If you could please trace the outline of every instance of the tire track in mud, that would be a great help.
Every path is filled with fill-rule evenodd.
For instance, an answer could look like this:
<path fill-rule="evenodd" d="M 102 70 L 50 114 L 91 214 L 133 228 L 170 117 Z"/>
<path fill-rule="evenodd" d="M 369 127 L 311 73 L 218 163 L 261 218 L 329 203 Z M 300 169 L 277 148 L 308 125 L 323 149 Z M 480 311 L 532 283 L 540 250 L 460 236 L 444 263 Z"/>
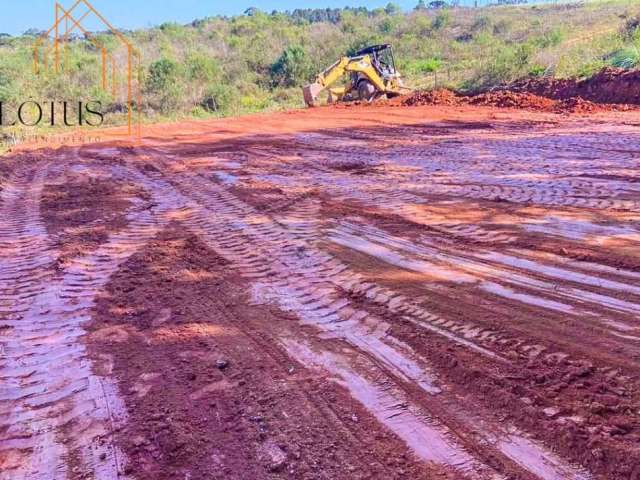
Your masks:
<path fill-rule="evenodd" d="M 523 184 L 542 191 L 550 185 L 565 185 L 586 201 L 580 204 L 585 207 L 599 207 L 591 202 L 591 198 L 611 194 L 617 196 L 638 190 L 631 183 L 620 181 L 558 178 L 551 181 L 548 174 L 596 174 L 612 168 L 618 169 L 634 165 L 633 152 L 628 150 L 631 146 L 605 133 L 598 133 L 607 140 L 596 141 L 584 136 L 573 142 L 552 136 L 544 139 L 517 139 L 513 142 L 494 140 L 471 141 L 473 147 L 456 145 L 456 151 L 463 147 L 464 156 L 445 145 L 443 154 L 436 148 L 437 158 L 429 158 L 429 162 L 423 161 L 418 150 L 411 156 L 411 150 L 403 151 L 408 157 L 402 158 L 393 148 L 376 156 L 389 163 L 395 160 L 413 165 L 419 165 L 424 171 L 450 171 L 455 167 L 456 178 L 475 177 L 480 184 L 479 188 L 494 188 L 481 183 L 493 183 L 506 188 L 511 184 Z M 368 206 L 377 203 L 380 210 L 400 215 L 411 221 L 419 223 L 424 219 L 431 230 L 441 231 L 459 238 L 469 238 L 480 243 L 504 241 L 511 243 L 517 239 L 517 235 L 501 236 L 486 236 L 481 228 L 463 224 L 458 229 L 450 225 L 443 229 L 428 218 L 428 214 L 417 214 L 414 204 L 424 204 L 426 200 L 418 195 L 442 187 L 441 182 L 437 177 L 431 178 L 419 174 L 409 187 L 410 193 L 392 189 L 388 192 L 372 184 L 371 179 L 352 178 L 349 182 L 350 188 L 346 190 L 344 179 L 320 174 L 314 177 L 334 196 L 362 201 Z M 571 310 L 570 306 L 558 301 L 553 302 L 539 297 L 540 288 L 555 289 L 555 284 L 544 285 L 532 279 L 516 278 L 512 275 L 512 280 L 518 280 L 522 287 L 527 283 L 534 283 L 534 291 L 525 289 L 517 293 L 503 285 L 495 284 L 491 286 L 496 294 L 524 300 L 530 303 L 539 302 L 541 307 L 555 307 L 558 311 Z M 566 169 L 556 166 L 550 171 L 549 166 L 540 162 L 533 164 L 531 159 L 542 150 L 549 154 L 569 148 L 574 148 L 589 161 L 572 164 Z M 589 291 L 567 292 L 580 301 L 617 309 L 629 315 L 635 315 L 637 308 L 634 303 Z M 505 159 L 492 154 L 491 160 L 476 170 L 477 164 L 471 162 L 474 170 L 470 172 L 465 157 L 475 157 L 479 150 L 491 150 L 499 147 L 514 155 Z M 600 236 L 613 235 L 618 239 L 637 238 L 637 231 L 632 228 L 600 227 L 590 224 Z M 536 180 L 521 180 L 516 174 L 512 178 L 503 174 L 509 171 L 521 171 L 524 165 L 531 165 L 533 177 L 541 171 L 547 173 Z M 610 152 L 612 145 L 620 144 L 620 151 L 614 160 L 603 160 L 598 157 L 600 151 Z M 554 228 L 549 220 L 539 226 L 535 224 L 525 225 L 525 230 L 536 231 Z M 332 149 L 332 155 L 337 156 L 339 161 L 344 149 Z M 631 327 L 617 323 L 625 332 L 617 333 L 632 338 L 626 331 Z M 572 197 L 568 190 L 563 189 L 560 195 L 564 198 Z M 476 198 L 463 192 L 454 192 L 457 196 Z M 601 208 L 610 209 L 616 206 L 611 204 L 600 204 Z M 637 206 L 633 203 L 623 207 L 637 211 Z M 506 196 L 499 199 L 510 201 L 520 201 Z M 477 198 L 495 199 L 495 197 L 481 195 Z M 534 203 L 545 203 L 544 199 L 536 198 Z M 318 135 L 315 141 L 326 139 L 324 135 Z M 532 154 L 524 156 L 521 150 Z M 560 235 L 563 229 L 555 227 Z M 351 135 L 344 134 L 347 141 Z"/>
<path fill-rule="evenodd" d="M 247 282 L 180 222 L 173 222 L 144 249 L 129 260 L 113 278 L 97 307 L 89 339 L 93 356 L 108 355 L 113 357 L 113 375 L 118 378 L 127 405 L 132 405 L 129 420 L 117 440 L 131 456 L 134 474 L 141 479 L 210 477 L 224 479 L 249 478 L 400 478 L 398 470 L 413 478 L 430 478 L 431 468 L 413 457 L 399 439 L 391 437 L 346 393 L 291 358 L 277 343 L 281 328 L 296 321 L 274 308 L 248 305 Z M 216 359 L 224 358 L 229 364 L 223 370 L 215 367 Z M 114 303 L 120 307 L 112 313 Z"/>
<path fill-rule="evenodd" d="M 153 195 L 153 203 L 130 213 L 127 228 L 112 234 L 97 250 L 71 260 L 61 272 L 52 267 L 58 254 L 44 228 L 38 206 L 46 170 L 19 170 L 0 196 L 0 205 L 9 220 L 0 231 L 0 245 L 8 248 L 6 256 L 0 253 L 0 330 L 3 352 L 0 374 L 10 387 L 0 392 L 0 460 L 14 478 L 65 478 L 90 472 L 97 478 L 119 478 L 126 462 L 112 440 L 113 425 L 126 421 L 126 411 L 110 378 L 94 374 L 83 344 L 84 329 L 98 293 L 121 264 L 153 238 L 173 218 L 200 237 L 252 283 L 253 302 L 271 304 L 294 314 L 317 334 L 303 334 L 293 327 L 276 339 L 292 358 L 320 372 L 328 372 L 391 431 L 397 433 L 421 459 L 455 468 L 467 477 L 480 479 L 512 475 L 527 479 L 592 478 L 587 471 L 572 465 L 509 423 L 471 410 L 474 404 L 453 395 L 445 377 L 414 344 L 395 334 L 396 323 L 408 323 L 440 340 L 442 345 L 459 345 L 466 353 L 458 357 L 497 366 L 511 362 L 510 351 L 533 362 L 562 360 L 577 368 L 572 357 L 504 328 L 494 328 L 431 311 L 400 289 L 384 286 L 325 250 L 324 243 L 337 239 L 346 248 L 387 259 L 410 271 L 419 260 L 430 273 L 450 277 L 452 269 L 468 284 L 484 283 L 489 294 L 540 309 L 564 313 L 564 307 L 592 309 L 594 319 L 612 309 L 629 317 L 637 314 L 632 272 L 615 273 L 583 264 L 562 270 L 548 257 L 546 266 L 532 260 L 533 252 L 510 251 L 498 257 L 488 249 L 474 248 L 460 256 L 450 244 L 433 246 L 427 237 L 414 245 L 362 226 L 338 225 L 325 232 L 318 201 L 309 198 L 283 213 L 264 214 L 228 190 L 238 182 L 230 172 L 217 177 L 224 187 L 186 170 L 172 172 L 172 157 L 157 149 L 153 154 L 156 172 L 114 166 L 108 169 L 118 181 L 131 178 Z M 492 178 L 493 172 L 519 172 L 539 147 L 525 139 L 505 149 L 511 158 L 488 163 L 481 173 L 450 161 L 458 155 L 493 157 L 504 144 L 496 139 L 461 148 L 459 144 L 441 144 L 430 168 L 458 169 L 462 182 L 441 178 L 433 182 L 428 169 L 410 179 L 402 178 L 391 188 L 367 178 L 367 169 L 358 169 L 358 182 L 328 167 L 304 172 L 292 183 L 309 181 L 336 198 L 355 199 L 420 221 L 414 205 L 427 203 L 430 194 L 507 201 L 597 209 L 638 209 L 628 182 L 598 178 L 553 180 L 563 169 L 545 165 L 538 179 Z M 431 230 L 485 243 L 517 244 L 513 230 L 494 231 L 442 222 Z M 341 139 L 332 155 L 357 151 L 357 160 L 366 164 L 371 153 L 364 134 L 346 147 Z M 557 292 L 542 282 L 569 276 L 572 288 Z M 576 150 L 610 150 L 613 139 L 589 142 Z M 422 145 L 405 150 L 407 163 L 420 162 Z M 583 174 L 599 175 L 595 157 L 579 168 Z M 544 144 L 549 153 L 575 146 L 556 140 Z M 291 177 L 266 174 L 262 180 L 291 185 Z M 279 159 L 277 150 L 264 148 L 258 154 L 267 161 Z M 633 161 L 622 151 L 618 168 L 632 168 Z M 624 376 L 612 369 L 598 373 L 623 382 Z M 402 149 L 391 149 L 382 156 L 390 164 Z M 619 290 L 625 273 L 632 280 L 623 285 L 624 297 L 611 291 Z M 44 372 L 53 363 L 62 367 L 52 375 Z M 633 326 L 633 319 L 625 317 L 618 326 Z M 77 156 L 59 168 L 85 161 Z M 87 150 L 83 155 L 100 154 L 100 148 Z M 615 199 L 597 198 L 613 191 Z M 578 273 L 588 267 L 601 273 Z M 119 152 L 105 149 L 103 157 Z"/>
<path fill-rule="evenodd" d="M 112 442 L 113 430 L 127 418 L 115 385 L 110 379 L 93 374 L 82 339 L 96 296 L 119 265 L 157 233 L 162 225 L 161 216 L 172 208 L 166 202 L 155 208 L 129 212 L 127 229 L 110 235 L 107 241 L 91 253 L 71 259 L 61 272 L 54 267 L 59 254 L 47 234 L 39 210 L 40 198 L 48 167 L 41 164 L 34 166 L 21 178 L 11 183 L 3 192 L 3 227 L 0 231 L 0 240 L 6 253 L 0 265 L 3 289 L 1 326 L 3 354 L 0 371 L 4 386 L 0 400 L 0 457 L 3 468 L 2 478 L 50 480 L 89 475 L 102 479 L 124 479 L 126 460 Z M 54 168 L 58 172 L 80 162 L 75 153 Z"/>
<path fill-rule="evenodd" d="M 225 190 L 197 176 L 180 174 L 167 177 L 166 181 L 201 205 L 200 211 L 195 209 L 193 222 L 185 222 L 191 230 L 199 233 L 218 252 L 237 266 L 246 277 L 255 279 L 255 297 L 257 302 L 272 301 L 285 310 L 295 312 L 303 322 L 314 326 L 325 332 L 324 337 L 345 340 L 371 360 L 370 368 L 377 369 L 393 383 L 419 385 L 423 395 L 435 395 L 441 392 L 429 374 L 429 368 L 418 360 L 409 347 L 396 339 L 390 339 L 386 333 L 388 325 L 380 319 L 358 308 L 341 293 L 338 283 L 360 284 L 358 277 L 346 272 L 347 267 L 334 258 L 315 249 L 301 238 L 283 229 L 271 219 L 260 214 Z M 428 413 L 415 417 L 403 407 L 388 416 L 400 415 L 405 425 L 413 425 L 412 430 L 429 429 L 430 443 L 442 445 L 442 451 L 448 452 L 449 463 L 469 475 L 485 478 L 488 474 L 487 469 L 471 457 L 457 437 L 436 419 L 422 420 Z M 526 455 L 546 459 L 537 465 L 546 465 L 546 469 L 536 470 L 536 464 L 529 465 L 540 478 L 588 478 L 587 474 L 574 470 L 536 444 L 514 434 L 514 438 L 519 439 L 521 448 L 509 448 L 514 444 L 506 440 L 484 442 L 497 447 L 492 454 L 501 456 L 511 470 L 527 469 Z M 383 303 L 387 301 L 398 307 L 410 308 L 407 300 L 396 295 L 386 296 L 379 287 L 363 282 L 371 297 Z M 433 451 L 424 448 L 425 442 L 417 442 L 405 432 L 395 431 L 411 445 L 418 446 L 417 454 L 428 460 L 443 462 L 448 455 L 433 456 Z M 387 424 L 393 431 L 394 425 L 387 420 Z M 289 348 L 289 352 L 296 353 L 296 348 Z M 462 343 L 472 343 L 460 337 Z M 375 395 L 383 396 L 382 390 Z M 375 411 L 375 405 L 368 406 Z"/>
<path fill-rule="evenodd" d="M 384 168 L 395 163 L 417 166 L 410 179 L 396 178 L 389 193 L 377 185 L 378 176 L 346 178 L 334 175 L 314 174 L 314 179 L 333 201 L 350 200 L 388 215 L 399 215 L 411 222 L 428 226 L 430 231 L 440 230 L 429 213 L 416 208 L 434 198 L 444 204 L 441 195 L 451 202 L 450 213 L 456 216 L 455 201 L 479 198 L 502 204 L 552 205 L 573 207 L 565 215 L 570 218 L 579 208 L 585 217 L 610 214 L 617 208 L 638 213 L 637 185 L 621 176 L 614 180 L 606 176 L 606 172 L 628 172 L 631 177 L 636 176 L 637 131 L 632 129 L 626 144 L 617 137 L 609 135 L 602 142 L 591 142 L 588 137 L 579 137 L 574 144 L 553 137 L 503 141 L 469 139 L 467 146 L 458 141 L 449 145 L 436 143 L 423 153 L 418 149 L 404 149 L 376 152 L 374 157 Z M 421 271 L 428 283 L 436 274 L 440 281 L 464 279 L 470 284 L 483 282 L 492 295 L 511 301 L 512 307 L 501 312 L 506 320 L 520 306 L 528 306 L 532 322 L 537 311 L 551 310 L 578 318 L 581 311 L 589 313 L 579 331 L 586 333 L 594 326 L 610 335 L 616 335 L 627 342 L 608 342 L 616 352 L 624 348 L 612 366 L 606 361 L 600 364 L 601 379 L 615 379 L 617 394 L 634 390 L 635 402 L 620 409 L 628 411 L 627 432 L 634 431 L 629 425 L 636 423 L 637 387 L 616 366 L 628 372 L 637 372 L 637 299 L 634 286 L 621 285 L 630 272 L 618 273 L 607 264 L 592 266 L 591 272 L 566 271 L 550 262 L 538 265 L 529 261 L 521 254 L 505 255 L 457 241 L 466 235 L 447 229 L 457 240 L 429 234 L 423 254 L 411 259 L 416 253 L 414 235 L 399 246 L 390 235 L 373 242 L 363 225 L 360 231 L 353 231 L 337 240 L 349 250 L 363 252 L 403 271 Z M 465 316 L 464 311 L 447 315 L 451 320 L 435 315 L 430 319 L 454 328 L 492 351 L 509 350 L 529 358 L 534 362 L 556 361 L 590 365 L 591 349 L 603 348 L 593 341 L 574 355 L 559 351 L 554 338 L 537 339 L 526 331 L 513 331 L 510 321 L 505 324 L 510 334 L 499 328 L 492 331 L 481 325 L 459 325 L 458 319 Z M 584 220 L 576 223 L 577 239 L 594 241 L 598 244 L 609 236 L 618 239 L 637 241 L 638 225 L 605 227 Z M 622 466 L 616 477 L 625 478 L 635 468 L 639 451 L 633 450 L 610 452 Z M 566 236 L 565 230 L 570 219 L 553 219 L 537 222 L 550 233 Z M 595 448 L 592 454 L 581 455 L 584 460 L 596 465 L 604 457 Z M 332 152 L 332 162 L 349 162 L 346 150 Z M 299 187 L 293 175 L 283 183 L 274 182 L 273 186 Z M 443 294 L 440 301 L 455 302 L 455 296 Z M 633 359 L 633 364 L 620 363 L 625 353 Z M 518 231 L 508 243 L 517 242 L 522 235 Z M 485 301 L 487 296 L 476 295 L 476 301 Z M 441 263 L 449 254 L 457 258 Z M 588 403 L 593 400 L 589 393 L 583 396 Z M 578 179 L 564 178 L 571 175 L 587 177 Z M 615 428 L 605 422 L 599 428 Z M 535 230 L 525 224 L 523 230 Z M 556 409 L 550 409 L 550 415 L 555 416 Z M 478 244 L 483 241 L 470 235 Z M 474 222 L 467 219 L 462 225 Z"/>
<path fill-rule="evenodd" d="M 514 299 L 540 307 L 560 311 L 566 313 L 596 315 L 589 307 L 600 306 L 615 312 L 629 315 L 631 323 L 640 310 L 640 286 L 596 276 L 572 271 L 561 267 L 540 263 L 515 254 L 494 252 L 486 249 L 475 249 L 469 252 L 458 253 L 450 246 L 435 243 L 433 239 L 425 237 L 420 241 L 409 241 L 386 233 L 378 229 L 361 224 L 342 222 L 337 229 L 330 230 L 329 239 L 334 242 L 376 257 L 405 269 L 419 271 L 447 280 L 463 283 L 474 283 L 486 291 L 510 299 Z M 522 287 L 521 292 L 531 291 L 535 296 L 515 293 L 506 287 Z M 630 295 L 638 301 L 618 299 L 614 296 L 621 293 Z M 574 286 L 558 288 L 556 283 L 559 279 Z M 544 300 L 546 294 L 555 300 Z"/>
<path fill-rule="evenodd" d="M 586 137 L 577 138 L 583 145 L 550 139 L 491 141 L 471 139 L 470 146 L 433 144 L 427 152 L 405 149 L 376 152 L 374 158 L 384 167 L 395 162 L 418 166 L 410 181 L 399 178 L 388 193 L 377 185 L 378 176 L 345 178 L 319 169 L 314 184 L 326 192 L 333 201 L 350 200 L 378 212 L 401 216 L 412 222 L 427 225 L 431 231 L 440 229 L 427 212 L 420 212 L 416 205 L 425 204 L 434 194 L 466 199 L 478 198 L 500 202 L 579 207 L 586 216 L 613 212 L 616 208 L 638 213 L 637 186 L 630 181 L 612 180 L 605 173 L 628 171 L 631 177 L 635 176 L 634 135 L 628 135 L 628 144 L 609 134 L 604 142 L 592 142 Z M 522 305 L 528 305 L 531 311 L 551 309 L 578 317 L 580 311 L 589 311 L 582 332 L 600 321 L 599 329 L 626 340 L 637 341 L 637 299 L 634 286 L 622 285 L 631 272 L 618 273 L 606 265 L 591 266 L 591 272 L 566 271 L 550 262 L 538 264 L 526 259 L 522 253 L 504 255 L 430 234 L 421 260 L 406 258 L 415 255 L 415 236 L 406 239 L 401 247 L 391 236 L 370 242 L 369 232 L 363 227 L 360 231 L 354 231 L 336 240 L 345 247 L 377 258 L 404 271 L 421 271 L 429 282 L 435 273 L 441 281 L 463 279 L 471 284 L 482 282 L 492 294 Z M 572 357 L 562 352 L 544 352 L 549 348 L 524 338 L 498 330 L 491 331 L 472 323 L 465 326 L 435 315 L 431 319 L 455 328 L 476 340 L 480 333 L 496 345 L 487 347 L 495 352 L 499 344 L 528 355 L 532 361 L 564 361 Z M 577 225 L 581 241 L 589 231 L 601 237 L 637 241 L 638 227 L 603 227 L 584 220 L 584 226 Z M 603 377 L 615 379 L 623 392 L 630 379 L 604 361 Z M 637 457 L 637 448 L 628 461 L 623 450 L 614 455 L 624 466 L 617 475 L 629 474 Z M 273 187 L 301 187 L 295 176 L 274 178 Z M 614 342 L 616 352 L 621 348 L 635 360 L 638 352 L 637 344 L 629 342 Z M 351 161 L 345 151 L 332 150 L 331 161 L 335 163 Z M 563 228 L 569 221 L 561 219 L 548 230 L 564 237 Z M 550 155 L 564 163 L 548 165 L 543 160 Z M 459 238 L 467 236 L 447 227 L 446 233 Z M 492 143 L 499 147 L 500 155 L 489 154 Z M 581 179 L 568 179 L 561 176 L 573 174 L 585 177 Z M 594 450 L 592 462 L 603 458 Z M 457 257 L 443 263 L 439 261 L 449 255 Z M 442 301 L 456 301 L 449 295 L 443 295 Z M 586 346 L 578 355 L 590 356 Z M 581 160 L 576 162 L 575 153 L 569 153 L 574 147 Z M 613 154 L 610 158 L 599 158 L 602 153 Z M 471 234 L 471 238 L 479 243 L 485 242 Z M 458 181 L 469 182 L 459 189 Z M 473 161 L 481 158 L 490 162 L 480 163 Z M 509 243 L 517 241 L 517 236 L 511 236 Z M 628 370 L 619 360 L 616 365 Z M 630 371 L 637 371 L 635 361 Z M 486 276 L 494 282 L 486 284 Z M 501 312 L 508 318 L 509 310 Z M 610 201 L 602 197 L 615 197 Z"/>
<path fill-rule="evenodd" d="M 286 172 L 287 166 L 278 166 L 278 156 L 284 153 L 276 148 L 267 154 L 267 168 L 276 169 L 276 174 L 260 171 L 259 162 L 251 167 L 252 177 L 275 188 L 304 189 L 305 182 L 321 189 L 333 200 L 351 199 L 382 211 L 400 215 L 413 222 L 427 221 L 431 228 L 434 222 L 425 214 L 418 211 L 414 205 L 425 204 L 432 195 L 452 195 L 449 180 L 431 176 L 436 171 L 455 172 L 455 178 L 471 179 L 471 191 L 452 192 L 454 197 L 496 200 L 514 203 L 567 206 L 605 211 L 617 208 L 637 211 L 636 200 L 626 200 L 636 189 L 627 182 L 603 178 L 599 172 L 629 170 L 636 164 L 629 143 L 597 131 L 598 141 L 592 141 L 588 136 L 560 138 L 555 137 L 508 140 L 472 140 L 470 145 L 438 144 L 427 153 L 422 153 L 419 148 L 377 150 L 375 160 L 383 169 L 397 161 L 419 167 L 410 180 L 394 179 L 393 188 L 376 183 L 377 174 L 346 178 L 350 173 L 337 173 L 323 164 L 323 148 L 318 149 L 317 144 L 325 139 L 324 134 L 307 141 L 315 159 L 294 164 L 295 173 Z M 494 278 L 506 272 L 515 283 L 504 283 L 501 277 L 488 286 L 495 295 L 516 303 L 528 303 L 530 310 L 555 308 L 558 313 L 569 312 L 576 307 L 594 309 L 594 319 L 602 318 L 601 328 L 611 326 L 614 333 L 632 339 L 627 330 L 637 307 L 618 293 L 599 287 L 611 281 L 605 279 L 585 280 L 584 276 L 576 282 L 576 274 L 562 271 L 550 276 L 504 263 L 513 263 L 513 258 L 492 259 L 465 259 L 456 260 L 483 269 L 480 274 L 483 278 L 487 273 L 487 266 L 494 270 Z M 391 299 L 395 302 L 389 311 L 411 322 L 494 359 L 504 359 L 503 352 L 514 353 L 535 362 L 567 363 L 567 371 L 581 368 L 585 361 L 563 352 L 522 334 L 491 328 L 428 312 L 404 298 L 396 299 L 397 292 L 378 286 L 361 278 L 346 277 L 341 279 L 345 291 L 367 296 L 367 300 L 387 307 Z M 355 158 L 366 164 L 370 163 L 371 147 L 361 149 L 357 143 L 346 146 L 340 139 L 330 150 L 330 164 L 352 164 Z M 447 225 L 444 232 L 486 243 L 481 229 L 478 236 L 472 229 L 456 232 L 453 225 Z M 574 281 L 568 292 L 561 288 L 564 298 L 559 298 L 555 286 L 558 273 L 570 275 Z M 624 386 L 628 379 L 616 369 L 605 366 L 600 374 Z M 541 154 L 560 158 L 561 164 L 531 163 Z M 509 230 L 510 236 L 489 238 L 494 241 L 516 242 L 521 233 Z M 620 148 L 610 160 L 603 160 L 600 155 L 618 144 Z M 615 322 L 606 317 L 613 307 L 617 318 L 621 314 L 628 316 L 623 322 Z M 531 180 L 518 178 L 524 168 L 531 169 Z M 466 160 L 481 157 L 492 160 L 480 165 Z M 562 154 L 573 149 L 585 160 L 574 162 L 574 154 Z M 611 194 L 618 199 L 613 203 L 598 197 Z M 558 177 L 562 175 L 592 176 L 574 179 Z M 636 132 L 631 129 L 626 137 L 632 138 Z M 405 315 L 409 308 L 413 308 L 412 315 Z M 316 235 L 315 240 L 321 240 L 322 235 Z M 306 239 L 314 241 L 313 234 Z M 548 291 L 541 294 L 540 287 Z M 533 269 L 546 267 L 534 265 Z"/>

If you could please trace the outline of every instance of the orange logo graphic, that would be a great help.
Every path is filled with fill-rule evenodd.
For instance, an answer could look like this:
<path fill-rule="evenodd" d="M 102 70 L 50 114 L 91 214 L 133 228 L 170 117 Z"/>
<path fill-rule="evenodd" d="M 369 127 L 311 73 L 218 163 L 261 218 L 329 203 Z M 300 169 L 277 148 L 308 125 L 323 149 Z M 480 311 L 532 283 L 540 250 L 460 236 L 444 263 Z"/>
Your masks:
<path fill-rule="evenodd" d="M 142 75 L 141 56 L 126 37 L 111 25 L 101 13 L 87 0 L 76 0 L 70 8 L 65 8 L 59 3 L 55 2 L 55 22 L 35 43 L 33 54 L 33 66 L 35 74 L 61 74 L 69 71 L 69 44 L 74 33 L 82 33 L 101 55 L 101 71 L 100 88 L 113 97 L 114 102 L 121 98 L 126 98 L 127 114 L 127 135 L 141 137 L 141 89 Z M 108 48 L 86 29 L 82 25 L 88 19 L 97 20 L 118 42 L 117 48 Z M 134 105 L 136 110 L 134 115 Z"/>

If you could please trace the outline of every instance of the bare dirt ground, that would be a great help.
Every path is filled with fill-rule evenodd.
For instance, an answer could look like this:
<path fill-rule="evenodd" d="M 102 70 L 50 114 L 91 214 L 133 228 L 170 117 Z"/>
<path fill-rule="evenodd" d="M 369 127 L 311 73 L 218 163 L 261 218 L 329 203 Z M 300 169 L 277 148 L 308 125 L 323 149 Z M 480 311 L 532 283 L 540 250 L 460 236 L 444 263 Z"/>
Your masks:
<path fill-rule="evenodd" d="M 571 115 L 461 105 L 404 107 L 390 105 L 331 108 L 149 127 L 140 147 L 99 144 L 18 153 L 1 160 L 0 188 L 0 479 L 545 479 L 640 479 L 640 113 L 624 112 Z"/>

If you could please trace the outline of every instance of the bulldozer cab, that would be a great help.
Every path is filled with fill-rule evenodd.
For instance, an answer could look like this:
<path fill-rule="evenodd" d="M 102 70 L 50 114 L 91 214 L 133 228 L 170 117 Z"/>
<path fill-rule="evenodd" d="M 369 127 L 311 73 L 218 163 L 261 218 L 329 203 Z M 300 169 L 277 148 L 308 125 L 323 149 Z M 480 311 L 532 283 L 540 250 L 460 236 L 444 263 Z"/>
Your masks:
<path fill-rule="evenodd" d="M 360 56 L 369 55 L 372 60 L 372 64 L 376 70 L 382 77 L 386 78 L 397 75 L 392 48 L 390 44 L 382 44 L 380 45 L 375 45 L 367 47 L 356 52 L 356 56 Z"/>

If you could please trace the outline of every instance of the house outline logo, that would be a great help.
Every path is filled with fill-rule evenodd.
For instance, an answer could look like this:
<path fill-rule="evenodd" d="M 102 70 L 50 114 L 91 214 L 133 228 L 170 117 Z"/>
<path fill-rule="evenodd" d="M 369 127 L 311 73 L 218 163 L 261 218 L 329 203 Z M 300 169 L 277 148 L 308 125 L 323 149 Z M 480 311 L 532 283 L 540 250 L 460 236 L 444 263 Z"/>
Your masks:
<path fill-rule="evenodd" d="M 64 8 L 59 2 L 55 1 L 55 20 L 53 25 L 36 40 L 33 49 L 33 70 L 36 75 L 47 74 L 63 74 L 69 72 L 69 43 L 72 39 L 70 35 L 79 32 L 101 53 L 101 69 L 100 88 L 106 93 L 110 93 L 115 101 L 120 87 L 124 87 L 126 94 L 127 116 L 127 132 L 125 136 L 141 138 L 141 105 L 142 63 L 140 53 L 122 33 L 112 26 L 110 22 L 87 0 L 76 0 L 70 8 Z M 83 26 L 83 22 L 90 17 L 97 19 L 107 32 L 116 38 L 120 47 L 126 49 L 124 71 L 126 75 L 124 85 L 119 85 L 119 67 L 115 50 L 111 51 Z M 137 110 L 134 114 L 134 104 Z"/>

